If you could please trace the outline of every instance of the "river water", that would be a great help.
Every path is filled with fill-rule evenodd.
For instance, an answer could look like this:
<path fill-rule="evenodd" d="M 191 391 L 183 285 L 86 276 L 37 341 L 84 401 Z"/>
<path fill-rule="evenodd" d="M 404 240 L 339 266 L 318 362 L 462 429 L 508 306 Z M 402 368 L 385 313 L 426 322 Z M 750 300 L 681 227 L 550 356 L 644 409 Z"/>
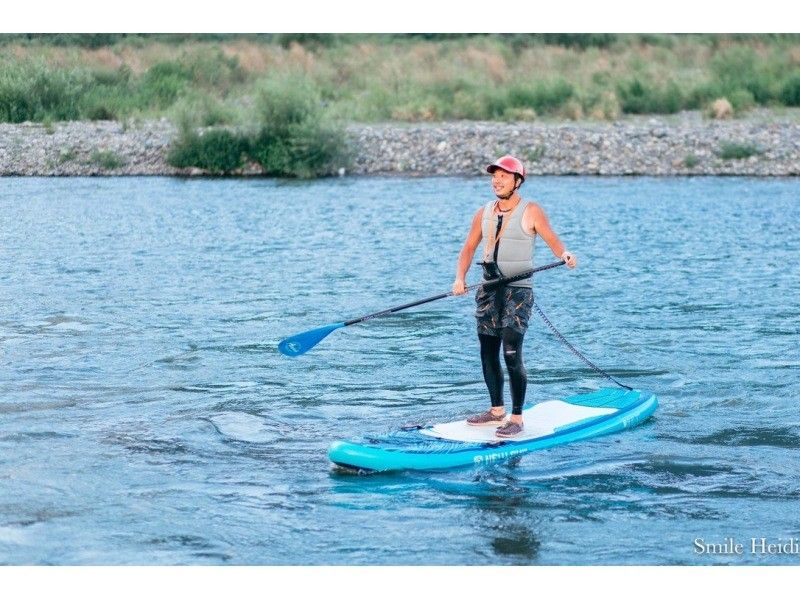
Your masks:
<path fill-rule="evenodd" d="M 470 297 L 451 298 L 338 331 L 301 358 L 282 357 L 275 346 L 287 335 L 449 290 L 457 255 L 475 210 L 491 197 L 488 178 L 346 178 L 304 182 L 154 178 L 0 179 L 0 562 L 8 564 L 800 564 L 800 554 L 764 555 L 750 550 L 751 537 L 776 542 L 800 538 L 800 416 L 798 412 L 800 298 L 800 188 L 794 179 L 698 178 L 531 178 L 522 194 L 543 204 L 555 229 L 581 262 L 574 272 L 561 267 L 536 276 L 536 300 L 565 336 L 597 363 L 631 386 L 656 392 L 661 406 L 648 424 L 623 433 L 527 455 L 516 461 L 444 472 L 355 475 L 336 470 L 326 459 L 327 446 L 336 439 L 388 431 L 408 421 L 443 421 L 486 406 Z M 563 397 L 609 385 L 568 353 L 534 315 L 524 346 L 531 401 Z M 730 538 L 745 545 L 744 555 L 701 554 L 696 542 L 722 544 Z M 535 263 L 554 260 L 540 239 Z"/>

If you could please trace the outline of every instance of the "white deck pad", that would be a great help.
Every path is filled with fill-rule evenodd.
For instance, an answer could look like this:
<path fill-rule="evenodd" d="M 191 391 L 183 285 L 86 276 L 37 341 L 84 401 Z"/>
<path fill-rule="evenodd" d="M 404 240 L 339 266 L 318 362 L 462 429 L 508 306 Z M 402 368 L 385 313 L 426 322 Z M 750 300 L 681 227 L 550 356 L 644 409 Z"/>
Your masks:
<path fill-rule="evenodd" d="M 611 414 L 619 409 L 604 407 L 589 407 L 576 405 L 558 400 L 549 400 L 537 404 L 530 408 L 523 411 L 524 423 L 523 432 L 513 438 L 507 439 L 500 438 L 495 435 L 496 427 L 492 426 L 471 426 L 464 420 L 439 424 L 419 431 L 423 434 L 448 440 L 479 443 L 509 441 L 517 442 L 529 440 L 553 434 L 557 428 L 595 417 Z"/>

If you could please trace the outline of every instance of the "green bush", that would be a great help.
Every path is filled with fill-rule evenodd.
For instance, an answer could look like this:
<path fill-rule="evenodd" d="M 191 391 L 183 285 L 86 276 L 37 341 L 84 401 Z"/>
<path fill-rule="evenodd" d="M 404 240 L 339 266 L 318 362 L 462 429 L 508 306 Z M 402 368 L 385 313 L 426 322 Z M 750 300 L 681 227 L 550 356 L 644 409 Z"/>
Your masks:
<path fill-rule="evenodd" d="M 226 90 L 232 86 L 243 83 L 247 80 L 247 74 L 241 67 L 236 57 L 227 56 L 220 50 L 210 52 L 204 52 L 197 55 L 192 59 L 188 61 L 193 76 L 193 80 L 196 85 L 209 89 L 219 89 Z"/>
<path fill-rule="evenodd" d="M 141 79 L 133 80 L 129 69 L 91 71 L 86 69 L 65 70 L 27 63 L 0 68 L 0 121 L 7 122 L 81 120 L 111 120 L 120 118 L 138 109 L 154 107 L 163 108 L 169 106 L 188 85 L 189 79 L 186 71 L 179 65 L 171 63 L 162 63 L 152 68 Z"/>
<path fill-rule="evenodd" d="M 741 89 L 733 92 L 728 95 L 728 99 L 736 112 L 748 110 L 754 107 L 756 103 L 754 95 L 748 90 Z"/>
<path fill-rule="evenodd" d="M 91 162 L 106 170 L 113 170 L 121 167 L 125 164 L 124 160 L 111 150 L 99 150 L 94 152 L 91 157 Z"/>
<path fill-rule="evenodd" d="M 800 106 L 800 72 L 797 72 L 784 82 L 780 94 L 780 98 L 784 105 L 789 106 Z"/>
<path fill-rule="evenodd" d="M 475 83 L 461 76 L 455 76 L 453 79 L 441 80 L 436 81 L 427 86 L 426 90 L 438 99 L 447 101 L 451 100 L 452 96 L 458 93 L 462 93 L 473 94 L 478 91 L 478 87 Z"/>
<path fill-rule="evenodd" d="M 309 177 L 331 174 L 347 161 L 345 134 L 343 128 L 328 119 L 323 109 L 318 91 L 308 79 L 296 76 L 270 80 L 263 85 L 258 99 L 257 110 L 260 117 L 260 129 L 250 143 L 250 157 L 261 165 L 267 175 Z"/>
<path fill-rule="evenodd" d="M 304 46 L 319 47 L 329 47 L 337 44 L 342 36 L 338 34 L 328 33 L 283 33 L 276 35 L 275 41 L 283 47 L 289 47 L 291 44 L 296 43 Z"/>
<path fill-rule="evenodd" d="M 761 154 L 762 152 L 756 145 L 750 144 L 744 144 L 732 142 L 721 143 L 720 150 L 716 153 L 722 160 L 745 159 L 755 155 Z"/>
<path fill-rule="evenodd" d="M 114 33 L 52 33 L 48 34 L 21 34 L 18 39 L 45 45 L 60 46 L 75 46 L 89 48 L 93 49 L 114 44 L 124 38 L 126 34 Z"/>
<path fill-rule="evenodd" d="M 263 168 L 265 174 L 284 176 L 292 172 L 292 154 L 287 137 L 263 127 L 251 140 L 249 146 L 249 156 Z"/>
<path fill-rule="evenodd" d="M 195 132 L 191 120 L 185 119 L 182 126 L 183 132 L 169 152 L 168 161 L 172 166 L 182 168 L 194 166 L 216 173 L 229 173 L 242 166 L 245 156 L 259 164 L 266 175 L 308 178 L 328 174 L 347 163 L 346 142 L 343 128 L 328 119 L 321 103 L 318 90 L 306 78 L 295 76 L 274 78 L 263 84 L 257 100 L 258 130 L 251 134 L 220 129 L 214 129 L 201 135 Z"/>
<path fill-rule="evenodd" d="M 627 82 L 618 85 L 617 92 L 623 112 L 634 114 L 645 114 L 649 113 L 668 114 L 677 112 L 685 106 L 685 98 L 679 87 L 673 81 L 661 87 L 645 83 L 637 77 Z"/>
<path fill-rule="evenodd" d="M 633 38 L 636 42 L 642 45 L 654 46 L 655 47 L 673 48 L 676 40 L 674 36 L 667 34 L 653 34 L 643 33 L 634 35 Z"/>
<path fill-rule="evenodd" d="M 191 130 L 184 130 L 178 141 L 171 147 L 167 157 L 168 164 L 177 168 L 198 167 L 215 174 L 227 174 L 243 166 L 243 156 L 247 149 L 247 142 L 242 135 L 223 129 L 212 129 L 201 135 Z"/>
<path fill-rule="evenodd" d="M 4 122 L 81 120 L 114 120 L 122 118 L 138 110 L 165 110 L 185 95 L 209 94 L 197 88 L 225 89 L 244 80 L 244 75 L 235 59 L 211 52 L 182 61 L 165 61 L 156 64 L 139 77 L 134 77 L 128 66 L 117 69 L 63 69 L 25 62 L 0 66 L 0 121 Z M 229 117 L 210 100 L 205 103 L 206 112 L 202 125 L 212 125 L 227 121 Z"/>
<path fill-rule="evenodd" d="M 116 120 L 123 117 L 142 105 L 139 98 L 134 96 L 127 85 L 118 87 L 95 85 L 85 93 L 81 99 L 81 118 L 92 120 Z"/>
<path fill-rule="evenodd" d="M 549 112 L 561 107 L 567 103 L 573 96 L 575 92 L 573 86 L 561 79 L 549 82 L 539 82 L 533 85 L 519 84 L 512 85 L 507 91 L 507 106 L 513 108 L 532 108 L 538 112 Z"/>
<path fill-rule="evenodd" d="M 132 71 L 126 64 L 117 69 L 98 69 L 93 71 L 92 75 L 95 85 L 108 86 L 126 86 L 131 82 L 132 76 Z"/>
<path fill-rule="evenodd" d="M 181 93 L 187 88 L 192 80 L 192 72 L 187 66 L 175 61 L 156 63 L 145 73 L 138 85 L 138 89 L 142 105 L 153 105 L 159 108 L 165 108 L 173 104 Z"/>
<path fill-rule="evenodd" d="M 58 164 L 63 164 L 67 162 L 74 161 L 77 157 L 77 152 L 73 147 L 68 149 L 62 149 L 59 153 L 57 161 Z"/>
<path fill-rule="evenodd" d="M 510 44 L 517 49 L 537 45 L 546 45 L 578 48 L 584 50 L 588 48 L 607 48 L 618 41 L 618 35 L 611 33 L 517 33 L 509 34 L 494 34 L 505 43 Z"/>
<path fill-rule="evenodd" d="M 234 124 L 237 120 L 235 111 L 213 96 L 201 91 L 193 90 L 181 96 L 169 112 L 171 119 L 180 124 L 182 129 L 202 127 L 209 127 Z"/>
<path fill-rule="evenodd" d="M 88 72 L 79 70 L 52 70 L 40 65 L 23 64 L 0 69 L 0 121 L 17 123 L 27 121 L 42 121 L 46 119 L 53 121 L 78 119 L 81 115 L 81 99 L 92 86 L 93 81 Z"/>
<path fill-rule="evenodd" d="M 321 111 L 319 92 L 310 79 L 301 75 L 292 74 L 273 78 L 264 82 L 259 91 L 256 109 L 262 126 L 275 130 L 287 130 L 293 126 L 320 117 Z"/>
<path fill-rule="evenodd" d="M 764 104 L 775 98 L 773 66 L 757 55 L 754 49 L 748 46 L 735 46 L 720 52 L 711 60 L 710 69 L 715 78 L 715 85 L 718 96 L 728 96 L 738 90 L 746 90 L 750 92 L 757 103 Z"/>
<path fill-rule="evenodd" d="M 617 41 L 617 35 L 612 33 L 544 33 L 540 36 L 546 44 L 585 49 L 590 47 L 603 48 L 609 47 Z"/>
<path fill-rule="evenodd" d="M 683 163 L 685 167 L 691 169 L 695 167 L 699 164 L 700 160 L 695 154 L 689 154 L 684 157 Z"/>
<path fill-rule="evenodd" d="M 488 118 L 487 111 L 487 105 L 485 101 L 485 95 L 481 93 L 462 91 L 458 91 L 453 96 L 450 105 L 451 111 L 449 117 L 457 119 L 482 120 Z"/>

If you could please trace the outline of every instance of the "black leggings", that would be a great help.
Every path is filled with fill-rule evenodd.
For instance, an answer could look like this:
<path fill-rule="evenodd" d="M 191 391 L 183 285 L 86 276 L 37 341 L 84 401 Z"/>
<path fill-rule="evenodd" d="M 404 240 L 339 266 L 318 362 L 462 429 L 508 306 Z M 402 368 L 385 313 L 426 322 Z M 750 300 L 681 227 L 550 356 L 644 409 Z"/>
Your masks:
<path fill-rule="evenodd" d="M 504 328 L 502 337 L 478 334 L 481 350 L 481 359 L 484 379 L 488 388 L 492 407 L 498 407 L 503 405 L 503 391 L 504 377 L 499 358 L 500 349 L 502 344 L 504 358 L 509 375 L 512 400 L 512 414 L 521 415 L 526 393 L 527 376 L 522 357 L 522 348 L 524 335 L 509 328 Z"/>

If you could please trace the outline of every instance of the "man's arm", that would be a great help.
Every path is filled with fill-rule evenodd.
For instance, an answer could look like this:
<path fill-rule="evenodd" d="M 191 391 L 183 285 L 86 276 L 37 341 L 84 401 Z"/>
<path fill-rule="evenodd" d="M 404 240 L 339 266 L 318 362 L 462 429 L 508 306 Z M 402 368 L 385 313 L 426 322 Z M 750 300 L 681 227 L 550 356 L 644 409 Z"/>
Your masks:
<path fill-rule="evenodd" d="M 461 250 L 458 257 L 456 275 L 452 290 L 454 294 L 458 295 L 466 293 L 465 283 L 465 279 L 475 252 L 482 239 L 482 218 L 483 208 L 480 208 L 474 215 L 469 233 Z"/>
<path fill-rule="evenodd" d="M 565 246 L 556 233 L 552 229 L 548 219 L 543 209 L 537 204 L 529 204 L 532 211 L 532 232 L 540 235 L 550 248 L 554 255 L 560 259 L 565 260 L 566 264 L 569 268 L 574 268 L 577 264 L 577 258 L 566 250 Z"/>

